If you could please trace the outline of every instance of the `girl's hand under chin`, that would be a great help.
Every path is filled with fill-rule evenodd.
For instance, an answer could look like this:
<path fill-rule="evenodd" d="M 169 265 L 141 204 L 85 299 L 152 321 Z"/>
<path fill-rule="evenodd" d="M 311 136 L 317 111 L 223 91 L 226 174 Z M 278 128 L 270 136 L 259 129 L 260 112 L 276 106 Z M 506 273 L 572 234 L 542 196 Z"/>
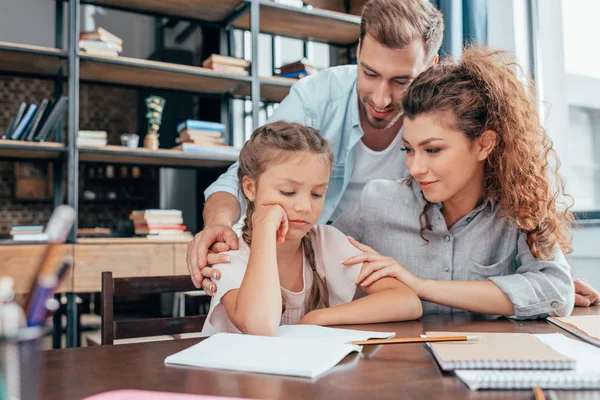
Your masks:
<path fill-rule="evenodd" d="M 262 205 L 257 205 L 254 213 L 252 217 L 253 230 L 262 229 L 267 229 L 267 231 L 276 231 L 276 242 L 279 244 L 284 242 L 289 228 L 287 214 L 281 205 L 277 204 L 266 204 Z"/>

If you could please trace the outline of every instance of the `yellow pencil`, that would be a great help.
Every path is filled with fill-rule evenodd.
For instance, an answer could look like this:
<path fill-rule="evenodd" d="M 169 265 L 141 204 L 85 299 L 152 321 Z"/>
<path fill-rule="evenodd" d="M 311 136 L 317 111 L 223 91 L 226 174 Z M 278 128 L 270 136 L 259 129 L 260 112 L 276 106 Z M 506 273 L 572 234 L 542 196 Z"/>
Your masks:
<path fill-rule="evenodd" d="M 470 335 L 466 336 L 459 336 L 437 337 L 429 337 L 407 338 L 376 339 L 371 340 L 359 341 L 353 341 L 349 344 L 360 345 L 374 345 L 395 344 L 412 343 L 435 342 L 463 341 L 476 341 L 480 339 L 480 335 Z"/>

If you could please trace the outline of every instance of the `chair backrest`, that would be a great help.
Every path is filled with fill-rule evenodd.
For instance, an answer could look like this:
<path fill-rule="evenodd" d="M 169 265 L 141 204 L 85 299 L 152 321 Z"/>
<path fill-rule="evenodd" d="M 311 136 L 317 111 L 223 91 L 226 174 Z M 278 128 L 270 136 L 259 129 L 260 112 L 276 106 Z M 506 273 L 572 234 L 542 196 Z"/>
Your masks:
<path fill-rule="evenodd" d="M 113 344 L 115 339 L 124 339 L 147 336 L 168 335 L 201 331 L 205 320 L 206 316 L 195 316 L 114 321 L 114 298 L 120 296 L 194 291 L 202 289 L 196 289 L 188 275 L 174 276 L 143 277 L 125 278 L 112 278 L 112 272 L 102 272 L 101 312 L 102 319 L 101 326 L 101 345 Z"/>

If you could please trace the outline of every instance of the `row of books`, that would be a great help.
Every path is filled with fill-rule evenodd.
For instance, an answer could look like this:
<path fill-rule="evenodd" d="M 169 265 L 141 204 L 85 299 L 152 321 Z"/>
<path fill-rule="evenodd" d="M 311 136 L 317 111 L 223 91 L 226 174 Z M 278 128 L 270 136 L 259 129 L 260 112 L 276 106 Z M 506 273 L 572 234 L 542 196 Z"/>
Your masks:
<path fill-rule="evenodd" d="M 44 98 L 39 105 L 22 102 L 17 109 L 10 123 L 3 133 L 2 138 L 5 139 L 31 141 L 38 141 L 40 142 L 47 141 L 56 126 L 61 120 L 66 110 L 68 101 L 67 97 L 63 96 L 54 103 Z"/>
<path fill-rule="evenodd" d="M 123 40 L 115 35 L 102 28 L 98 28 L 92 31 L 81 32 L 79 36 L 79 48 L 89 55 L 111 56 L 116 57 L 122 53 L 123 47 Z"/>
<path fill-rule="evenodd" d="M 237 75 L 248 76 L 248 69 L 250 65 L 250 62 L 246 60 L 233 57 L 225 56 L 217 54 L 213 54 L 202 63 L 203 68 L 211 69 L 215 71 L 224 73 Z"/>
<path fill-rule="evenodd" d="M 171 209 L 173 210 L 149 209 L 144 210 L 135 210 L 131 212 L 129 219 L 133 221 L 135 234 L 141 236 L 145 236 L 152 239 L 163 239 L 167 240 L 175 238 L 192 238 L 191 232 L 186 231 L 186 227 L 183 223 L 182 213 L 181 210 Z"/>
<path fill-rule="evenodd" d="M 176 140 L 179 145 L 174 148 L 185 152 L 198 152 L 231 155 L 239 155 L 239 149 L 226 145 L 224 137 L 226 126 L 221 123 L 197 120 L 187 120 L 180 123 L 177 128 L 179 136 Z"/>
<path fill-rule="evenodd" d="M 288 78 L 294 78 L 299 79 L 307 76 L 316 74 L 318 72 L 317 68 L 313 65 L 309 63 L 307 59 L 301 59 L 301 60 L 281 66 L 277 71 L 277 76 Z"/>

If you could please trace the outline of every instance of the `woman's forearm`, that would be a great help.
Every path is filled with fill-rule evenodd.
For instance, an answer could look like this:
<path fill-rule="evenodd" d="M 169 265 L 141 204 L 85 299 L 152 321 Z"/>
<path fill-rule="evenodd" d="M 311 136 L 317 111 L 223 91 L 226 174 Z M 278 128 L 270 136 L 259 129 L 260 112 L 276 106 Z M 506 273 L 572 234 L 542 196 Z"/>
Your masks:
<path fill-rule="evenodd" d="M 513 303 L 507 295 L 503 292 L 491 281 L 454 281 L 424 280 L 418 290 L 418 294 L 421 299 L 431 302 L 450 307 L 463 309 L 469 311 L 488 314 L 511 316 L 515 314 Z"/>
<path fill-rule="evenodd" d="M 234 313 L 234 318 L 230 318 L 238 328 L 244 333 L 262 335 L 274 335 L 281 319 L 282 301 L 280 284 L 277 265 L 276 244 L 275 232 L 263 232 L 258 227 L 253 233 L 253 237 L 247 269 L 237 296 Z"/>
<path fill-rule="evenodd" d="M 315 320 L 309 322 L 320 325 L 330 325 L 359 324 L 385 322 L 408 320 L 417 319 L 422 315 L 422 308 L 420 300 L 413 292 L 408 289 L 402 289 L 390 288 L 373 293 L 361 298 L 345 304 L 325 309 L 318 310 L 315 316 Z"/>

